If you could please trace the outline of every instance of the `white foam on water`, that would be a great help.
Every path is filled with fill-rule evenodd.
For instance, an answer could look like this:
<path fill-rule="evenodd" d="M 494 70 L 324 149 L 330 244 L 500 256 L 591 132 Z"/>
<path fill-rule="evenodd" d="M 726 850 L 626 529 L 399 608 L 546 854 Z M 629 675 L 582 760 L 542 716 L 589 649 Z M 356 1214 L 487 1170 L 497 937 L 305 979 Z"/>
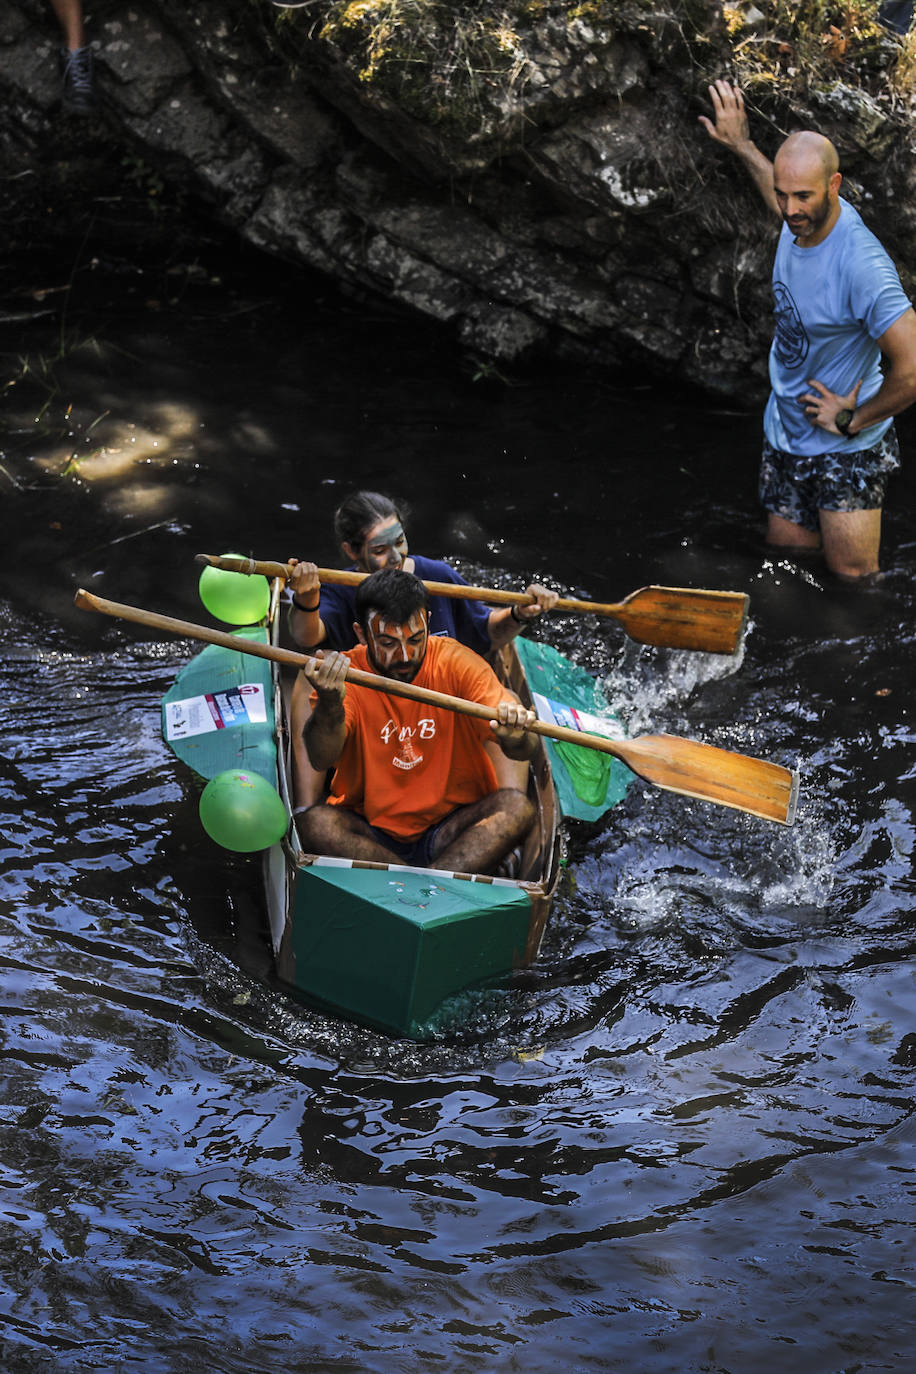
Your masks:
<path fill-rule="evenodd" d="M 615 923 L 643 932 L 699 920 L 756 929 L 763 933 L 785 932 L 787 927 L 806 928 L 822 922 L 837 884 L 838 841 L 819 798 L 803 801 L 795 826 L 784 827 L 738 812 L 644 788 L 640 796 L 634 787 L 628 796 L 625 812 L 616 813 L 604 838 L 573 865 L 577 892 L 593 910 L 604 911 Z"/>
<path fill-rule="evenodd" d="M 815 814 L 813 807 L 811 814 L 802 814 L 793 827 L 779 833 L 761 855 L 759 900 L 761 911 L 771 908 L 812 907 L 826 907 L 836 884 L 837 843 L 822 815 Z"/>
<path fill-rule="evenodd" d="M 727 655 L 653 648 L 627 641 L 617 662 L 603 678 L 602 687 L 614 710 L 626 720 L 630 734 L 657 728 L 658 720 L 683 703 L 700 687 L 732 677 L 743 667 L 746 649 L 743 641 L 734 655 Z"/>

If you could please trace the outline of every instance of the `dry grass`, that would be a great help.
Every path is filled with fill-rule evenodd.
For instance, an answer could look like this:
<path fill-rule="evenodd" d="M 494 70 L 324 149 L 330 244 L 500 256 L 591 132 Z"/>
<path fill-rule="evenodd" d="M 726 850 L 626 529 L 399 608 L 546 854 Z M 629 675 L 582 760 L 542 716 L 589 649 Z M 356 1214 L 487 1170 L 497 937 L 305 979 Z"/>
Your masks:
<path fill-rule="evenodd" d="M 727 72 L 735 77 L 758 108 L 782 109 L 805 104 L 812 93 L 840 84 L 861 89 L 890 109 L 909 109 L 916 73 L 916 38 L 894 39 L 878 23 L 878 0 L 723 0 L 721 7 L 710 0 L 300 0 L 274 10 L 287 54 L 317 43 L 346 65 L 361 83 L 424 123 L 472 141 L 495 134 L 512 138 L 523 125 L 526 88 L 533 71 L 531 53 L 541 51 L 537 27 L 552 45 L 567 24 L 571 40 L 560 48 L 561 61 L 595 61 L 589 42 L 600 56 L 624 33 L 627 41 L 648 45 L 667 26 L 680 32 L 700 91 L 710 79 Z"/>
<path fill-rule="evenodd" d="M 911 106 L 916 100 L 916 26 L 901 40 L 899 56 L 890 74 L 890 86 L 895 96 L 903 103 Z"/>
<path fill-rule="evenodd" d="M 679 25 L 691 5 L 702 7 L 707 18 L 715 9 L 705 0 L 303 0 L 301 8 L 279 7 L 277 27 L 285 36 L 287 53 L 300 41 L 322 44 L 371 91 L 390 98 L 403 111 L 434 127 L 470 140 L 517 133 L 525 124 L 529 80 L 545 47 L 554 49 L 559 63 L 594 63 L 623 30 L 643 43 L 654 25 L 674 19 Z M 540 96 L 549 102 L 549 89 L 538 72 Z"/>
<path fill-rule="evenodd" d="M 396 100 L 402 108 L 441 126 L 459 126 L 471 136 L 476 126 L 484 122 L 484 108 L 506 102 L 524 84 L 528 63 L 518 29 L 519 20 L 530 22 L 543 7 L 535 3 L 509 5 L 495 3 L 457 4 L 444 0 L 338 0 L 318 6 L 310 32 L 336 50 L 352 65 L 360 82 Z"/>
<path fill-rule="evenodd" d="M 888 69 L 893 67 L 898 45 L 878 22 L 878 0 L 842 0 L 841 4 L 825 0 L 757 0 L 755 7 L 745 3 L 723 5 L 723 13 L 731 41 L 735 75 L 746 91 L 760 94 L 769 93 L 803 99 L 811 89 L 828 86 L 840 80 L 878 95 L 888 87 Z"/>

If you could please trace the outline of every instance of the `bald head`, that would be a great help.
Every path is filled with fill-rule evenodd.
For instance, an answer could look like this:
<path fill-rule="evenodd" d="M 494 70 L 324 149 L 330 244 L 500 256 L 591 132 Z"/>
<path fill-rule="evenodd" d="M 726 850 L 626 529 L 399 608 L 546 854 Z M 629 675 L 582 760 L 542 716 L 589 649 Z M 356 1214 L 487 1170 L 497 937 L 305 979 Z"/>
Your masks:
<path fill-rule="evenodd" d="M 835 147 L 825 136 L 811 131 L 801 131 L 790 136 L 779 148 L 773 163 L 773 187 L 780 213 L 800 246 L 809 247 L 817 245 L 830 233 L 840 214 L 839 190 L 842 178 L 838 170 L 838 155 Z"/>
<path fill-rule="evenodd" d="M 830 140 L 815 131 L 799 131 L 789 136 L 782 144 L 777 152 L 774 162 L 784 166 L 803 167 L 810 172 L 820 175 L 826 183 L 839 169 L 839 160 L 837 150 Z"/>

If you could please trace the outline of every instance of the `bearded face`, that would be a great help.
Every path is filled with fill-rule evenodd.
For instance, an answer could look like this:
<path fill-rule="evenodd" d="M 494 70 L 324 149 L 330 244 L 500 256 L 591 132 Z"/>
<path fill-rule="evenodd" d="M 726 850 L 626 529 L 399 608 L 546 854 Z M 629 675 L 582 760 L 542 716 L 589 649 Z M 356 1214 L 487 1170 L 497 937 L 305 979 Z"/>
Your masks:
<path fill-rule="evenodd" d="M 830 226 L 838 207 L 838 190 L 841 179 L 838 173 L 828 177 L 819 161 L 806 157 L 777 156 L 774 171 L 774 192 L 783 219 L 801 246 L 812 246 L 822 240 Z"/>
<path fill-rule="evenodd" d="M 391 623 L 379 612 L 373 610 L 368 619 L 365 639 L 370 663 L 376 673 L 403 682 L 412 682 L 419 672 L 425 659 L 428 642 L 428 630 L 427 617 L 425 611 L 417 611 L 406 624 Z"/>

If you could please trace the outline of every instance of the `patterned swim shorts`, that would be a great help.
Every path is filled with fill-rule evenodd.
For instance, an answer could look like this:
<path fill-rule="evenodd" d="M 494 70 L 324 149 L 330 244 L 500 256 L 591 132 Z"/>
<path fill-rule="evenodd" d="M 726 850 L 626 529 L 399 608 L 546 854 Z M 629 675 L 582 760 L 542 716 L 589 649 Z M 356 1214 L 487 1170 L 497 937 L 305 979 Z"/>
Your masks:
<path fill-rule="evenodd" d="M 813 456 L 795 455 L 773 448 L 764 435 L 759 488 L 761 502 L 766 510 L 812 532 L 819 530 L 818 511 L 853 511 L 879 509 L 883 504 L 888 478 L 900 465 L 899 446 L 894 428 L 892 424 L 876 446 L 863 450 L 837 450 Z"/>

